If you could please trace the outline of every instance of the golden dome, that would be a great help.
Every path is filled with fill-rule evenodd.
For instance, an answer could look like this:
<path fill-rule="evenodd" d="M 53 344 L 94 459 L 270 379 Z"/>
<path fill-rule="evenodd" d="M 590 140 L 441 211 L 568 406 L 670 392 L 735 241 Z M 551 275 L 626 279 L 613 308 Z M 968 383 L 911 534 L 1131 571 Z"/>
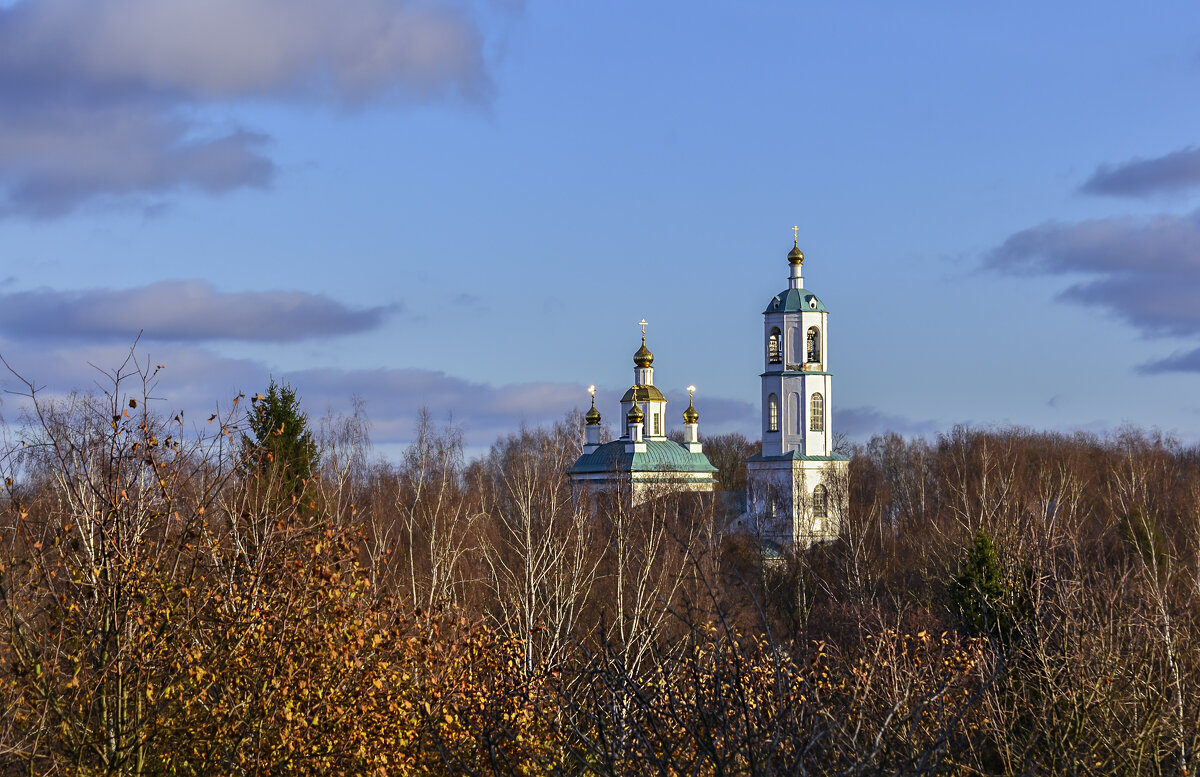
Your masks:
<path fill-rule="evenodd" d="M 789 252 L 788 257 L 789 264 L 802 264 L 804 258 L 804 254 L 798 247 L 798 242 L 794 244 L 793 249 Z"/>
<path fill-rule="evenodd" d="M 627 414 L 627 421 L 631 424 L 640 424 L 644 419 L 644 415 L 638 404 L 634 403 L 631 408 L 631 409 Z"/>
<path fill-rule="evenodd" d="M 689 398 L 689 405 L 683 414 L 683 419 L 685 424 L 693 424 L 698 423 L 699 417 L 698 411 L 695 410 L 692 400 Z"/>
<path fill-rule="evenodd" d="M 654 357 L 652 353 L 646 346 L 644 335 L 641 346 L 634 356 L 634 362 L 637 367 L 642 368 L 651 367 Z"/>
<path fill-rule="evenodd" d="M 600 424 L 601 420 L 601 415 L 595 406 L 593 396 L 591 408 L 585 416 L 586 424 L 589 426 L 595 426 Z"/>

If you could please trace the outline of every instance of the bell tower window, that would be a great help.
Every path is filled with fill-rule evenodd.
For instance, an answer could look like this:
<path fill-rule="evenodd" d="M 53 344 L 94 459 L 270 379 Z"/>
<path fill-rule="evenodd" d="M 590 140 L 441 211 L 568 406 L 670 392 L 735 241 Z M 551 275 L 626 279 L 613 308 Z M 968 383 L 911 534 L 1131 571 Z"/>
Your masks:
<path fill-rule="evenodd" d="M 768 432 L 775 432 L 779 431 L 779 404 L 777 394 L 771 393 L 768 398 Z"/>
<path fill-rule="evenodd" d="M 824 431 L 824 416 L 825 412 L 823 395 L 820 393 L 814 393 L 810 399 L 810 431 Z"/>
<path fill-rule="evenodd" d="M 771 330 L 768 340 L 768 359 L 771 364 L 781 363 L 782 359 L 782 336 L 780 330 L 776 327 Z"/>
<path fill-rule="evenodd" d="M 806 342 L 807 362 L 821 362 L 820 332 L 818 327 L 814 326 L 807 329 Z"/>
<path fill-rule="evenodd" d="M 819 484 L 814 488 L 813 495 L 813 514 L 814 518 L 823 518 L 827 517 L 828 511 L 828 497 L 827 490 L 823 484 Z"/>

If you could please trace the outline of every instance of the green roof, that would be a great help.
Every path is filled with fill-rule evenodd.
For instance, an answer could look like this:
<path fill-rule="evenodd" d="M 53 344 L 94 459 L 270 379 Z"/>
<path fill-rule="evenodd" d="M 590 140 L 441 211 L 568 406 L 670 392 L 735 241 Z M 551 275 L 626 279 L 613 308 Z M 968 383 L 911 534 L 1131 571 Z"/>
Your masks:
<path fill-rule="evenodd" d="M 570 474 L 613 472 L 678 472 L 717 473 L 716 469 L 703 453 L 692 453 L 673 441 L 645 441 L 646 453 L 629 453 L 624 449 L 629 440 L 615 440 L 603 444 L 591 453 L 581 455 L 569 470 Z"/>
<path fill-rule="evenodd" d="M 763 314 L 776 313 L 803 312 L 815 311 L 820 312 L 828 312 L 823 304 L 816 295 L 805 289 L 797 289 L 789 288 L 774 296 Z"/>

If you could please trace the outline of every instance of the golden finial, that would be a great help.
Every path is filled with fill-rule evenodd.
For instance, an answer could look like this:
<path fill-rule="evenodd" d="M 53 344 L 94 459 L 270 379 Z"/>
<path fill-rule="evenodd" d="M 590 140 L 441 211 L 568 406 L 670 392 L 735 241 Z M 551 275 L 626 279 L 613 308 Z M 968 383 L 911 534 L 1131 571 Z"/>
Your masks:
<path fill-rule="evenodd" d="M 590 385 L 587 390 L 591 396 L 591 408 L 584 417 L 588 426 L 592 426 L 599 425 L 601 420 L 601 416 L 595 405 L 595 385 Z"/>
<path fill-rule="evenodd" d="M 641 328 L 641 332 L 643 340 L 645 339 L 645 330 L 646 332 L 647 321 L 643 318 L 639 323 Z"/>
<path fill-rule="evenodd" d="M 689 393 L 689 405 L 683 414 L 683 419 L 685 424 L 694 424 L 698 422 L 699 418 L 699 413 L 694 409 L 693 398 L 695 389 L 695 385 L 689 385 L 687 389 Z"/>
<path fill-rule="evenodd" d="M 794 248 L 789 252 L 788 257 L 789 264 L 798 265 L 802 263 L 804 258 L 803 252 L 798 248 L 798 226 L 793 226 L 794 238 Z"/>

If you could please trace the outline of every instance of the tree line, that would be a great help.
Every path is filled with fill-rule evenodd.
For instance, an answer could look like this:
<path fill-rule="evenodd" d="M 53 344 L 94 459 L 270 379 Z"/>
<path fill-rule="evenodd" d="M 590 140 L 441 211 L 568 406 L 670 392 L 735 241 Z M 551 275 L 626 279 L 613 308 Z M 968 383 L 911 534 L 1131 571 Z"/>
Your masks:
<path fill-rule="evenodd" d="M 0 771 L 12 774 L 588 774 L 595 775 L 956 774 L 1184 774 L 1194 768 L 1200 725 L 1200 452 L 1164 436 L 1130 429 L 1106 436 L 960 427 L 932 439 L 881 436 L 853 449 L 849 477 L 829 482 L 841 532 L 838 541 L 766 556 L 741 519 L 735 498 L 663 491 L 634 506 L 619 497 L 574 501 L 564 472 L 582 450 L 582 417 L 575 413 L 547 427 L 517 429 L 468 462 L 460 430 L 421 413 L 412 443 L 394 463 L 373 456 L 364 407 L 310 420 L 292 388 L 272 383 L 263 394 L 240 396 L 205 420 L 155 411 L 157 371 L 131 353 L 95 393 L 47 399 L 27 383 L 25 415 L 6 427 L 0 458 Z M 704 441 L 729 495 L 744 487 L 744 461 L 757 447 L 739 434 Z"/>

